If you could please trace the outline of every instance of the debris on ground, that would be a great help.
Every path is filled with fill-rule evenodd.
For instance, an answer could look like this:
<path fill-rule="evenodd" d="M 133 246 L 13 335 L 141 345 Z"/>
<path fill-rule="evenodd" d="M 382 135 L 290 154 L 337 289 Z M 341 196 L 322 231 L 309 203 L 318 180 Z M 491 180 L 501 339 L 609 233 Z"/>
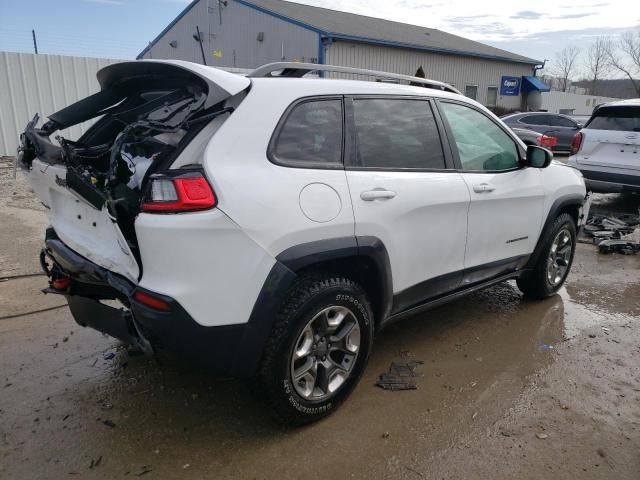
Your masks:
<path fill-rule="evenodd" d="M 613 215 L 591 214 L 587 220 L 583 228 L 585 234 L 592 237 L 592 243 L 597 245 L 600 253 L 611 253 L 616 252 L 628 255 L 635 254 L 640 250 L 640 215 L 627 214 L 614 216 Z"/>
<path fill-rule="evenodd" d="M 376 385 L 386 390 L 390 390 L 394 391 L 401 390 L 413 390 L 417 389 L 417 385 L 415 381 L 416 374 L 415 371 L 419 365 L 425 364 L 424 362 L 419 360 L 412 361 L 403 358 L 401 361 L 391 363 L 388 372 L 384 373 L 380 375 Z"/>
<path fill-rule="evenodd" d="M 140 477 L 152 471 L 151 466 L 149 465 L 143 465 L 143 466 L 132 474 L 138 477 Z"/>

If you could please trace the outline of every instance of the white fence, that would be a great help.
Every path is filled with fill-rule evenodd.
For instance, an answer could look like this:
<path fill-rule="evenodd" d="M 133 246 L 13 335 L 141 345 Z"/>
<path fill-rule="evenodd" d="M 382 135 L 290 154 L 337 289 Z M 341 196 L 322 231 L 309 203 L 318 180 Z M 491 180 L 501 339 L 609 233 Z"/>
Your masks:
<path fill-rule="evenodd" d="M 0 155 L 15 155 L 18 143 L 18 137 L 27 123 L 36 113 L 40 113 L 41 125 L 47 116 L 99 90 L 99 85 L 96 78 L 96 72 L 105 66 L 125 60 L 37 54 L 0 52 Z M 71 139 L 77 139 L 94 122 L 92 120 L 60 132 L 62 136 Z M 225 70 L 245 76 L 250 70 L 238 68 L 222 68 Z"/>
<path fill-rule="evenodd" d="M 42 119 L 68 105 L 99 90 L 99 85 L 96 79 L 96 72 L 103 67 L 121 61 L 112 59 L 77 57 L 53 55 L 0 52 L 0 155 L 12 155 L 16 153 L 18 137 L 26 124 L 37 112 Z M 61 135 L 70 138 L 77 138 L 85 131 L 87 123 L 62 131 Z"/>
<path fill-rule="evenodd" d="M 542 104 L 541 108 L 549 112 L 556 113 L 563 113 L 573 115 L 591 115 L 594 107 L 603 103 L 619 100 L 615 98 L 587 95 L 556 91 L 542 93 Z"/>

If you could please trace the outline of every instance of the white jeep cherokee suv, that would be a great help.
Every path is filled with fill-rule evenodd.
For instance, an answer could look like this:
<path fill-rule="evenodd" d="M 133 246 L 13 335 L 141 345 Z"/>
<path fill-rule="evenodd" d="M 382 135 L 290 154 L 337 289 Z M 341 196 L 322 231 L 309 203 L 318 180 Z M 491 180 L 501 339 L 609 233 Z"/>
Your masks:
<path fill-rule="evenodd" d="M 244 77 L 185 61 L 153 61 L 119 62 L 98 72 L 101 91 L 51 115 L 40 128 L 36 117 L 25 129 L 18 159 L 51 218 L 40 260 L 51 281 L 47 292 L 64 294 L 76 321 L 146 350 L 168 349 L 222 373 L 255 378 L 275 412 L 287 423 L 302 424 L 328 415 L 350 394 L 365 369 L 375 334 L 391 322 L 496 283 L 515 278 L 521 291 L 534 298 L 548 297 L 561 287 L 572 265 L 577 229 L 585 214 L 585 186 L 579 171 L 551 161 L 551 153 L 541 147 L 524 145 L 497 117 L 447 84 L 380 72 L 305 64 L 271 64 Z M 358 74 L 393 79 L 397 83 L 300 77 L 312 71 Z M 96 117 L 102 117 L 77 141 L 50 137 L 54 132 Z M 101 301 L 118 299 L 124 308 L 115 308 Z M 400 85 L 405 80 L 425 86 Z"/>
<path fill-rule="evenodd" d="M 624 192 L 640 192 L 640 98 L 606 103 L 597 107 L 583 129 L 575 134 L 571 147 L 572 155 L 569 159 L 568 164 L 578 169 L 583 173 L 587 187 L 593 191 L 605 193 Z"/>

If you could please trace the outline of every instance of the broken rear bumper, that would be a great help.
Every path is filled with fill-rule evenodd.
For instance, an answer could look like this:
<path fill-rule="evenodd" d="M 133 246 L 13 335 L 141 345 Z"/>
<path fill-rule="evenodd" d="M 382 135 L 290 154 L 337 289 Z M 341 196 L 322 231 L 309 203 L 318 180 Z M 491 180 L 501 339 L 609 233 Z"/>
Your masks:
<path fill-rule="evenodd" d="M 50 277 L 54 272 L 72 279 L 66 290 L 46 289 L 47 293 L 64 294 L 77 324 L 103 332 L 126 343 L 138 346 L 149 353 L 159 350 L 171 351 L 203 367 L 223 374 L 237 376 L 248 376 L 254 373 L 259 362 L 266 337 L 265 328 L 259 329 L 250 323 L 237 325 L 206 327 L 197 323 L 175 299 L 141 289 L 125 278 L 93 263 L 72 250 L 57 237 L 54 230 L 50 228 L 47 232 L 42 257 L 44 270 Z M 166 311 L 157 310 L 136 301 L 133 294 L 137 291 L 144 291 L 165 302 L 169 306 Z M 100 301 L 118 299 L 125 308 L 117 308 L 106 305 Z M 52 269 L 48 268 L 47 262 L 53 264 Z"/>

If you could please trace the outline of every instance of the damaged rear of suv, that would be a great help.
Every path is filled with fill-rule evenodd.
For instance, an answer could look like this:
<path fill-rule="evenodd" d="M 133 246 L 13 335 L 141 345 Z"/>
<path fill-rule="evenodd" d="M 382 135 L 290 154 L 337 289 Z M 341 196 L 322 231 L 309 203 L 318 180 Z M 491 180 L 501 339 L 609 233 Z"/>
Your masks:
<path fill-rule="evenodd" d="M 66 294 L 73 315 L 80 325 L 89 326 L 148 351 L 152 350 L 149 339 L 163 335 L 163 318 L 169 316 L 185 323 L 181 335 L 199 335 L 197 324 L 175 299 L 151 293 L 139 284 L 145 269 L 137 231 L 152 238 L 162 226 L 162 216 L 211 211 L 218 202 L 204 169 L 202 160 L 207 141 L 232 113 L 245 96 L 250 84 L 248 79 L 221 71 L 179 61 L 147 61 L 113 64 L 97 73 L 101 91 L 48 116 L 49 120 L 40 127 L 38 114 L 29 123 L 21 137 L 18 161 L 47 210 L 50 222 L 40 262 L 51 280 L 47 292 Z M 98 119 L 78 140 L 72 141 L 54 133 L 92 119 Z M 142 212 L 155 216 L 158 221 L 147 219 L 147 227 L 136 228 L 135 223 Z M 148 249 L 159 255 L 171 255 L 171 251 L 149 241 Z M 118 299 L 127 308 L 119 309 L 101 302 Z M 189 246 L 174 239 L 176 249 Z"/>

